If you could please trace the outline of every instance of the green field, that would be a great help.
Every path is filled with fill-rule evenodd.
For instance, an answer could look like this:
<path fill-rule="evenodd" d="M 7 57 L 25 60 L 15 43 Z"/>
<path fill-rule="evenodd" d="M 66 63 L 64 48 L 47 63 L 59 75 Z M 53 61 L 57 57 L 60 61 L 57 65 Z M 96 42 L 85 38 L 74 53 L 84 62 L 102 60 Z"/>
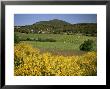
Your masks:
<path fill-rule="evenodd" d="M 23 40 L 20 42 L 24 42 L 30 44 L 34 47 L 36 47 L 42 50 L 43 51 L 50 51 L 56 53 L 59 51 L 64 53 L 70 51 L 70 52 L 78 54 L 78 52 L 80 53 L 84 53 L 79 50 L 79 46 L 86 40 L 90 39 L 94 41 L 94 51 L 96 51 L 97 45 L 96 46 L 97 40 L 96 42 L 96 37 L 86 36 L 78 34 L 73 35 L 59 34 L 35 34 L 29 33 L 31 34 L 21 33 L 15 33 L 19 36 L 20 40 Z M 55 40 L 57 41 L 55 42 L 46 42 L 30 41 L 23 41 L 24 40 L 28 39 L 26 38 L 36 39 L 40 38 L 42 39 L 47 38 L 51 38 Z"/>

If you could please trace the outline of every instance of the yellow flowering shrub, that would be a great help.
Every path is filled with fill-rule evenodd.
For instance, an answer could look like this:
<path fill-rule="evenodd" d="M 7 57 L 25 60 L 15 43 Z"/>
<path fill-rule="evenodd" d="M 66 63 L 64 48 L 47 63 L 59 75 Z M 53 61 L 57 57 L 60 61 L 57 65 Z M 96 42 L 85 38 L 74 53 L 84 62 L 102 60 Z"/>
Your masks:
<path fill-rule="evenodd" d="M 17 76 L 96 76 L 97 72 L 97 60 L 96 56 L 97 58 L 96 52 L 89 52 L 81 56 L 66 56 L 66 57 L 62 55 L 63 56 L 57 55 L 51 55 L 53 54 L 46 52 L 48 53 L 42 53 L 41 55 L 39 49 L 35 48 L 34 48 L 30 45 L 23 43 L 18 43 L 20 44 L 16 44 L 14 50 L 14 75 Z"/>

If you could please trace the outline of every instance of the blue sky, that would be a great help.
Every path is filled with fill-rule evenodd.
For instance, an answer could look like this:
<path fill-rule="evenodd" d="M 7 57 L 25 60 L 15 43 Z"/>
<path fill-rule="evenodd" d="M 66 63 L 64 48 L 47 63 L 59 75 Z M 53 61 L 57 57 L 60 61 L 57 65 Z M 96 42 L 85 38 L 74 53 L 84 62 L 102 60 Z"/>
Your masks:
<path fill-rule="evenodd" d="M 73 24 L 78 23 L 97 23 L 97 15 L 95 14 L 15 14 L 14 17 L 14 26 L 20 26 L 27 25 L 31 25 L 36 22 L 43 21 L 48 21 L 53 19 L 57 19 L 65 21 Z"/>

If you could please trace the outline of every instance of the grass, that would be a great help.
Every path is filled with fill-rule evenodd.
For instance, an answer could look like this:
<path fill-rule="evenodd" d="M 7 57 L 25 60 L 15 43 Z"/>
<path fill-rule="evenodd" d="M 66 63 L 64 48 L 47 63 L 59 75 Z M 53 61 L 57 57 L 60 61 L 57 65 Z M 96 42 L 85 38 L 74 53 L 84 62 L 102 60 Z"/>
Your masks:
<path fill-rule="evenodd" d="M 85 36 L 83 35 L 77 34 L 73 35 L 59 34 L 29 34 L 21 33 L 17 33 L 17 34 L 21 39 L 25 39 L 30 37 L 31 38 L 51 38 L 57 41 L 58 42 L 67 42 L 74 43 L 78 44 L 83 42 L 88 39 L 92 39 L 92 40 L 96 41 L 96 37 Z"/>
<path fill-rule="evenodd" d="M 79 47 L 76 43 L 76 45 L 72 43 L 68 43 L 58 42 L 42 42 L 28 41 L 22 41 L 29 44 L 31 44 L 35 47 L 41 48 L 52 49 L 63 50 L 67 51 L 68 50 L 77 50 L 78 49 L 79 51 L 78 47 Z M 73 45 L 74 45 L 74 46 L 73 47 Z"/>
<path fill-rule="evenodd" d="M 44 42 L 30 41 L 21 41 L 28 44 L 30 44 L 34 47 L 36 47 L 42 50 L 43 48 L 43 51 L 46 50 L 56 53 L 57 50 L 57 52 L 59 51 L 61 52 L 62 50 L 63 54 L 65 50 L 66 51 L 75 52 L 76 50 L 76 53 L 81 52 L 79 49 L 79 47 L 84 41 L 89 39 L 93 40 L 95 44 L 94 45 L 94 51 L 96 51 L 96 37 L 85 36 L 78 34 L 73 35 L 59 34 L 30 34 L 20 33 L 16 33 L 20 38 L 21 40 L 25 39 L 24 40 L 28 38 L 32 38 L 36 39 L 41 38 L 41 39 L 46 38 L 51 38 L 57 41 L 55 42 Z"/>

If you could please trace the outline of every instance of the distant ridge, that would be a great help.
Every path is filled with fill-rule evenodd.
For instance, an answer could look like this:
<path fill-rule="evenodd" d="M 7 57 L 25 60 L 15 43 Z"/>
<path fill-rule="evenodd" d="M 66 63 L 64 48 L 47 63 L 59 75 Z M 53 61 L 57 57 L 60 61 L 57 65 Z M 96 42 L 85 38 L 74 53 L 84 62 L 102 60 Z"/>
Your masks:
<path fill-rule="evenodd" d="M 72 24 L 62 20 L 56 19 L 52 19 L 54 20 L 44 21 L 40 21 L 35 23 L 31 25 L 20 26 L 16 26 L 14 27 L 16 32 L 29 33 L 34 33 L 43 34 L 41 33 L 46 34 L 72 34 L 77 33 L 86 34 L 86 35 L 88 34 L 96 36 L 97 32 L 97 23 L 82 23 Z"/>
<path fill-rule="evenodd" d="M 46 25 L 47 24 L 51 24 L 60 25 L 58 24 L 65 25 L 71 25 L 71 24 L 65 21 L 57 19 L 53 19 L 53 20 L 46 21 L 42 21 L 34 23 L 33 25 L 42 24 Z"/>

